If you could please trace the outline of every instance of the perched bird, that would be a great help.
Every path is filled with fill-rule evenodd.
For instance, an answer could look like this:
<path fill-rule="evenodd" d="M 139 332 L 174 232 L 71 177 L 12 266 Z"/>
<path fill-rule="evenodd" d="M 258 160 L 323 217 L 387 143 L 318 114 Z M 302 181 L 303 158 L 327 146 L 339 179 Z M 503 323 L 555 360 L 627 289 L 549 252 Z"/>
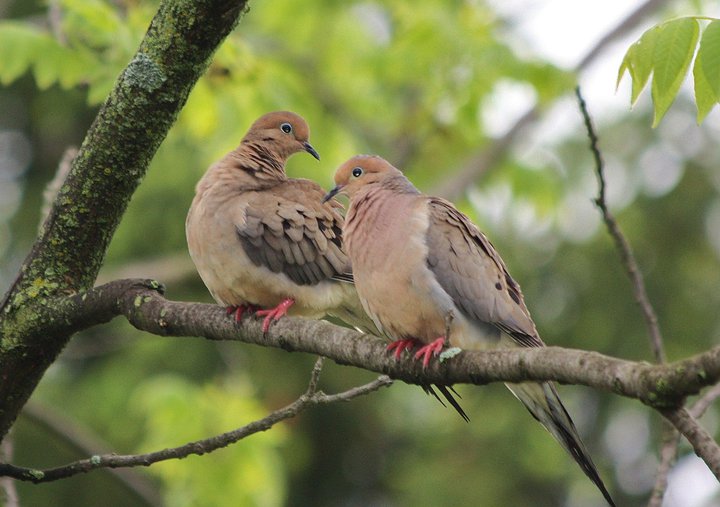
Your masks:
<path fill-rule="evenodd" d="M 512 278 L 500 256 L 482 232 L 448 201 L 422 194 L 400 171 L 382 158 L 375 156 L 355 156 L 340 166 L 335 175 L 336 186 L 325 196 L 325 202 L 340 193 L 349 196 L 350 202 L 343 229 L 344 245 L 352 264 L 356 287 L 364 308 L 379 330 L 397 340 L 388 347 L 398 356 L 416 345 L 422 345 L 414 356 L 426 365 L 446 344 L 470 350 L 498 347 L 544 347 L 526 306 L 519 286 Z M 538 421 L 542 423 L 572 456 L 601 492 L 610 505 L 615 505 L 559 396 L 553 382 L 505 384 Z"/>
<path fill-rule="evenodd" d="M 325 191 L 310 180 L 288 178 L 285 172 L 286 160 L 295 153 L 304 151 L 319 159 L 319 155 L 309 142 L 309 128 L 304 119 L 295 113 L 282 111 L 266 114 L 254 122 L 238 147 L 211 166 L 196 186 L 196 192 L 186 220 L 186 233 L 190 255 L 201 277 L 214 299 L 239 321 L 245 313 L 253 313 L 264 318 L 262 331 L 267 332 L 271 323 L 286 314 L 320 318 L 329 313 L 355 325 L 367 320 L 351 283 L 350 264 L 341 246 L 342 217 L 337 210 L 342 206 L 336 201 L 320 203 Z"/>
<path fill-rule="evenodd" d="M 343 207 L 336 201 L 320 203 L 325 190 L 310 180 L 288 178 L 285 173 L 285 162 L 293 154 L 304 150 L 319 159 L 319 155 L 309 143 L 309 127 L 303 118 L 291 112 L 274 112 L 262 116 L 250 128 L 238 147 L 209 168 L 196 187 L 196 193 L 186 220 L 186 233 L 190 255 L 201 277 L 214 299 L 239 321 L 249 312 L 264 317 L 263 331 L 267 332 L 271 323 L 286 314 L 318 318 L 329 314 L 364 332 L 378 335 L 379 331 L 363 309 L 353 285 L 350 262 L 342 248 L 341 232 L 344 218 L 337 211 Z M 467 416 L 447 386 L 436 386 L 448 403 L 467 421 Z M 423 386 L 424 390 L 442 402 L 431 386 Z"/>

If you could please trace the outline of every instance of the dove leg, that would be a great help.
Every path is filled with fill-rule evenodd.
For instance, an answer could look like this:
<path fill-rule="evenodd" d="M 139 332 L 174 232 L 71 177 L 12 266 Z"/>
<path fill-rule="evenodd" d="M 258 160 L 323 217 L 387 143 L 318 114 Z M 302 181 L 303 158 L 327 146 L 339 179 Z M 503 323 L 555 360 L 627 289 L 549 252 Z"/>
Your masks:
<path fill-rule="evenodd" d="M 437 356 L 440 352 L 445 344 L 446 339 L 443 335 L 429 344 L 425 345 L 418 350 L 414 357 L 417 361 L 422 358 L 423 362 L 423 367 L 427 367 L 433 355 Z"/>
<path fill-rule="evenodd" d="M 384 349 L 390 352 L 395 351 L 394 355 L 395 359 L 399 359 L 403 352 L 411 349 L 420 342 L 414 338 L 407 338 L 403 340 L 397 340 L 393 342 Z"/>
<path fill-rule="evenodd" d="M 288 313 L 288 309 L 296 302 L 291 298 L 285 298 L 276 307 L 265 310 L 259 310 L 254 313 L 258 316 L 264 316 L 265 318 L 263 322 L 262 329 L 263 333 L 267 333 L 272 321 L 276 321 Z"/>
<path fill-rule="evenodd" d="M 415 345 L 419 344 L 419 340 L 412 338 L 408 339 L 403 339 L 391 342 L 386 348 L 386 351 L 391 352 L 394 350 L 394 355 L 395 359 L 399 360 L 404 350 L 410 351 Z"/>
<path fill-rule="evenodd" d="M 243 316 L 246 312 L 250 313 L 250 314 L 259 310 L 259 306 L 248 304 L 233 306 L 227 306 L 226 311 L 228 316 L 233 315 L 234 320 L 238 323 L 241 322 Z"/>

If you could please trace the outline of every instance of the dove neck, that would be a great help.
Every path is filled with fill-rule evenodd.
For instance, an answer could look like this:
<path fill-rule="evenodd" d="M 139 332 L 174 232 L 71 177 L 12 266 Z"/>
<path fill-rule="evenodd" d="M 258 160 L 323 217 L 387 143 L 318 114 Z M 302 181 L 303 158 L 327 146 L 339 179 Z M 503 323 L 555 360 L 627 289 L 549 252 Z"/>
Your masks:
<path fill-rule="evenodd" d="M 393 174 L 384 178 L 378 182 L 381 189 L 388 191 L 394 194 L 410 194 L 417 195 L 421 193 L 403 174 L 398 172 L 398 174 Z M 373 185 L 369 185 L 367 189 L 372 190 Z"/>
<path fill-rule="evenodd" d="M 263 143 L 250 140 L 243 140 L 239 147 L 228 155 L 228 167 L 234 169 L 242 171 L 257 180 L 279 180 L 283 181 L 287 179 L 285 172 L 285 162 L 287 157 L 271 149 Z"/>

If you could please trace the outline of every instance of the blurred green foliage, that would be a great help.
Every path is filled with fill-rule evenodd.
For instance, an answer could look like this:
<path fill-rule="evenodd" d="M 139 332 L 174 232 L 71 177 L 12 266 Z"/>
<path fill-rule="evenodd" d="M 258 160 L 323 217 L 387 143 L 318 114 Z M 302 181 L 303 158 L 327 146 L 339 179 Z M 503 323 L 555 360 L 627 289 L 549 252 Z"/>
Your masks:
<path fill-rule="evenodd" d="M 540 127 L 518 138 L 510 151 L 455 202 L 487 232 L 521 285 L 546 342 L 640 360 L 652 360 L 642 320 L 616 253 L 591 203 L 596 191 L 592 160 L 578 112 L 564 100 L 577 77 L 513 43 L 514 22 L 483 1 L 375 1 L 353 2 L 279 0 L 251 3 L 251 10 L 218 52 L 156 156 L 113 241 L 101 277 L 152 276 L 166 282 L 171 299 L 211 301 L 185 254 L 184 219 L 196 182 L 210 163 L 236 145 L 254 118 L 270 110 L 291 109 L 307 117 L 322 163 L 298 154 L 287 166 L 291 176 L 312 178 L 328 188 L 336 165 L 359 152 L 379 153 L 403 169 L 419 187 L 431 193 L 494 142 L 488 115 L 507 86 L 519 88 L 539 107 Z M 351 403 L 318 407 L 267 432 L 210 455 L 161 464 L 137 471 L 163 497 L 165 505 L 350 506 L 482 505 L 601 506 L 601 498 L 573 462 L 501 385 L 458 387 L 472 422 L 468 424 L 413 386 L 399 385 Z M 232 429 L 290 402 L 304 392 L 314 358 L 246 345 L 147 336 L 119 320 L 76 336 L 38 388 L 33 401 L 73 419 L 81 430 L 100 436 L 117 453 L 134 453 L 164 448 Z M 702 128 L 694 126 L 692 101 L 682 95 L 656 130 L 649 129 L 651 110 L 640 102 L 633 115 L 602 115 L 598 122 L 607 168 L 611 205 L 637 253 L 664 331 L 669 358 L 678 359 L 708 348 L 720 338 L 720 269 L 720 178 L 716 140 L 720 126 L 711 113 Z M 137 46 L 158 3 L 150 1 L 57 0 L 48 3 L 8 1 L 0 32 L 0 153 L 20 157 L 2 141 L 5 132 L 21 132 L 32 153 L 22 170 L 4 175 L 0 213 L 0 279 L 6 287 L 34 239 L 44 190 L 66 146 L 79 144 L 99 105 Z M 659 418 L 635 403 L 581 387 L 561 387 L 561 393 L 619 505 L 644 505 L 650 489 L 658 445 Z M 147 505 L 105 471 L 46 485 L 18 484 L 22 505 Z M 15 463 L 43 468 L 86 456 L 29 415 L 20 418 L 14 429 Z M 369 372 L 328 364 L 320 388 L 334 393 L 374 378 Z"/>

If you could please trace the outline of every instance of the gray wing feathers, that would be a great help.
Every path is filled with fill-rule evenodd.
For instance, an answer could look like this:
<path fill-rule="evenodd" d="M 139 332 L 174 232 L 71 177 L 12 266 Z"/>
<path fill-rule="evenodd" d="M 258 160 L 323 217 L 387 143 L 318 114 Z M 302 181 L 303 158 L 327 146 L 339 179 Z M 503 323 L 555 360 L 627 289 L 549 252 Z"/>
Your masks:
<path fill-rule="evenodd" d="M 333 210 L 321 206 L 318 198 L 318 209 L 278 196 L 276 200 L 254 203 L 251 199 L 244 209 L 244 221 L 236 226 L 236 231 L 243 250 L 255 265 L 265 267 L 276 273 L 283 273 L 296 283 L 303 285 L 315 285 L 324 280 L 350 273 L 349 262 L 341 247 L 341 236 L 342 218 Z"/>
<path fill-rule="evenodd" d="M 447 292 L 464 315 L 480 323 L 490 324 L 507 333 L 521 346 L 543 346 L 522 297 L 519 286 L 510 276 L 503 262 L 490 242 L 468 218 L 443 199 L 428 198 L 429 225 L 426 236 L 428 251 L 427 264 L 442 287 Z"/>

